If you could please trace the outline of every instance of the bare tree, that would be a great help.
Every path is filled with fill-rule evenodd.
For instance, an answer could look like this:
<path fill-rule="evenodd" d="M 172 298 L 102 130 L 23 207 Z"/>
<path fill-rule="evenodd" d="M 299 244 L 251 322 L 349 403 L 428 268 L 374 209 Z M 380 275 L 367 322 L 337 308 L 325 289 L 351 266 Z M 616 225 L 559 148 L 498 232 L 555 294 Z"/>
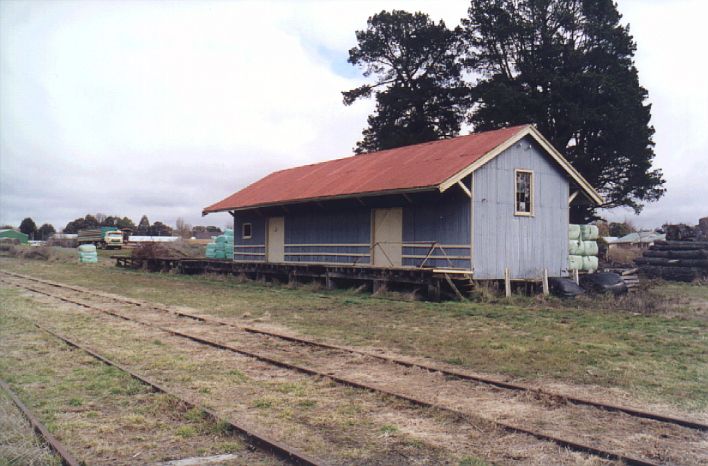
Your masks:
<path fill-rule="evenodd" d="M 182 217 L 178 217 L 176 221 L 176 233 L 181 237 L 187 239 L 192 236 L 192 231 L 191 225 L 187 224 Z"/>
<path fill-rule="evenodd" d="M 96 212 L 95 217 L 99 225 L 103 225 L 107 217 L 107 215 L 102 213 L 97 213 Z"/>

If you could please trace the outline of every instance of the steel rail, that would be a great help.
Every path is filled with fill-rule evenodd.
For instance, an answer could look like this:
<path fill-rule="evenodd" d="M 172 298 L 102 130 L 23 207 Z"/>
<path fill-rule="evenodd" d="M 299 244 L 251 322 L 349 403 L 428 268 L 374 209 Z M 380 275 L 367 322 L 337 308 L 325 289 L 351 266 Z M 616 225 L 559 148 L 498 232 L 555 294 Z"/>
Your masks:
<path fill-rule="evenodd" d="M 405 367 L 422 369 L 428 371 L 437 372 L 451 378 L 489 385 L 510 390 L 521 391 L 547 396 L 577 405 L 588 406 L 612 412 L 621 412 L 636 417 L 672 424 L 703 431 L 708 431 L 708 424 L 688 419 L 665 415 L 625 406 L 591 400 L 544 390 L 529 386 L 471 374 L 430 364 L 409 361 L 353 348 L 320 342 L 302 337 L 297 337 L 263 329 L 231 323 L 214 317 L 196 315 L 150 303 L 146 303 L 131 299 L 114 296 L 103 293 L 9 272 L 1 272 L 15 277 L 27 279 L 52 286 L 89 294 L 140 307 L 146 306 L 161 311 L 202 322 L 222 325 L 255 334 L 259 334 L 300 344 L 362 355 Z"/>
<path fill-rule="evenodd" d="M 0 387 L 3 389 L 29 422 L 37 436 L 41 438 L 48 446 L 51 450 L 59 456 L 63 465 L 68 466 L 80 466 L 81 464 L 58 439 L 51 434 L 48 430 L 36 417 L 31 411 L 19 398 L 12 390 L 8 384 L 4 380 L 0 379 Z"/>
<path fill-rule="evenodd" d="M 384 395 L 403 400 L 417 406 L 433 409 L 450 414 L 473 425 L 476 420 L 488 423 L 508 432 L 528 435 L 543 441 L 554 443 L 562 447 L 579 452 L 586 453 L 610 460 L 621 461 L 629 465 L 644 466 L 659 466 L 649 459 L 633 457 L 625 454 L 605 450 L 573 441 L 534 431 L 504 422 L 471 415 L 458 410 L 364 383 L 358 382 L 348 379 L 272 358 L 268 356 L 234 347 L 229 345 L 139 320 L 89 304 L 83 303 L 26 286 L 14 284 L 16 286 L 66 302 L 149 327 L 208 346 L 223 350 L 229 351 L 256 359 L 273 365 L 305 374 L 331 380 L 342 385 Z"/>
<path fill-rule="evenodd" d="M 98 353 L 90 348 L 35 322 L 31 321 L 36 327 L 69 345 L 82 351 L 106 365 L 116 368 L 142 383 L 150 387 L 156 392 L 163 393 L 177 399 L 191 409 L 196 408 L 205 414 L 211 421 L 225 423 L 229 428 L 245 437 L 249 443 L 275 455 L 293 464 L 311 466 L 318 466 L 326 464 L 322 460 L 316 459 L 287 445 L 275 440 L 264 434 L 229 419 L 225 419 L 212 410 L 184 398 L 171 391 L 165 387 Z"/>

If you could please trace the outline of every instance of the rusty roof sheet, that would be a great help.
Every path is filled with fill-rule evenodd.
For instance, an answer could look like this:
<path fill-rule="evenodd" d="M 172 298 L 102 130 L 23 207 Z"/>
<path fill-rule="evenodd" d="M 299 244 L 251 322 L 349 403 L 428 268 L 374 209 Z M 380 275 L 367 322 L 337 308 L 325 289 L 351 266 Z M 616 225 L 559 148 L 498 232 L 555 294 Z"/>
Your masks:
<path fill-rule="evenodd" d="M 436 187 L 527 127 L 522 125 L 447 139 L 354 156 L 277 171 L 226 198 L 204 209 L 203 213 L 250 208 L 332 198 L 350 197 L 395 191 L 410 191 Z"/>

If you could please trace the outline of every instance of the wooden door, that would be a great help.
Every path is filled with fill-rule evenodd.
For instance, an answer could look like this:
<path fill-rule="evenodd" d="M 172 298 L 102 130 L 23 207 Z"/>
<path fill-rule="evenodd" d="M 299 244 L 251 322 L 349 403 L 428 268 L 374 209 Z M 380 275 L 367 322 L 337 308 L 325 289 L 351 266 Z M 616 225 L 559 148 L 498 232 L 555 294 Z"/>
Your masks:
<path fill-rule="evenodd" d="M 267 256 L 266 258 L 267 262 L 284 262 L 284 217 L 268 217 L 267 248 Z"/>
<path fill-rule="evenodd" d="M 402 263 L 402 208 L 373 209 L 373 265 L 384 267 L 400 267 Z"/>

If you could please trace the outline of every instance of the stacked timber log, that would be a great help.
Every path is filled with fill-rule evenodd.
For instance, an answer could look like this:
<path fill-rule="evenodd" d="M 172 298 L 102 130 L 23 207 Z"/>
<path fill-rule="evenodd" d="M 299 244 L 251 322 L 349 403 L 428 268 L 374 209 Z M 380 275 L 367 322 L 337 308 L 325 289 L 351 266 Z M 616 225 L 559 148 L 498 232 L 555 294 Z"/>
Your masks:
<path fill-rule="evenodd" d="M 665 241 L 657 241 L 644 252 L 643 256 L 635 260 L 642 273 L 650 277 L 678 281 L 692 281 L 698 278 L 708 278 L 708 241 L 685 241 L 667 240 Z"/>

